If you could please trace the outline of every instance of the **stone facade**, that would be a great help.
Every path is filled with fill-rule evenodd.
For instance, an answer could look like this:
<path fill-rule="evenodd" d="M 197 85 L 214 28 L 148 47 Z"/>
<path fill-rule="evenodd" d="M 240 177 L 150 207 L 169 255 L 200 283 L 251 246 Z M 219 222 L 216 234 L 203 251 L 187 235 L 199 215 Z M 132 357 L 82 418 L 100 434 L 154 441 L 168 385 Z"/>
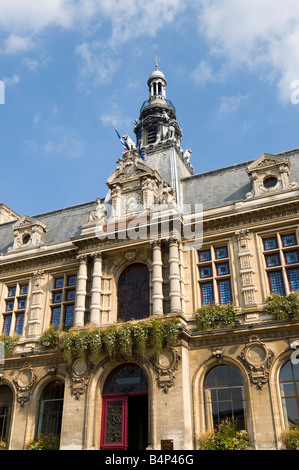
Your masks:
<path fill-rule="evenodd" d="M 3 405 L 2 436 L 7 440 L 9 449 L 20 450 L 45 431 L 60 433 L 60 449 L 90 450 L 107 449 L 161 449 L 166 444 L 182 450 L 200 450 L 202 434 L 215 428 L 216 415 L 224 417 L 235 411 L 248 431 L 253 449 L 284 449 L 283 434 L 290 424 L 299 424 L 298 370 L 291 416 L 282 383 L 281 371 L 299 345 L 299 321 L 292 317 L 278 321 L 265 312 L 265 302 L 271 292 L 281 292 L 286 296 L 298 289 L 299 149 L 275 155 L 264 154 L 255 160 L 195 176 L 190 162 L 191 150 L 181 148 L 182 133 L 176 119 L 176 109 L 166 98 L 166 78 L 157 68 L 149 79 L 149 100 L 144 103 L 135 124 L 136 144 L 127 136 L 123 136 L 129 148 L 121 157 L 113 174 L 107 178 L 108 194 L 92 202 L 39 215 L 21 217 L 2 204 L 0 226 L 0 321 L 3 334 L 11 338 L 19 334 L 18 343 L 12 354 L 5 353 L 0 372 L 0 401 Z M 117 329 L 121 307 L 120 290 L 126 285 L 126 317 L 130 317 L 131 294 L 137 305 L 147 304 L 145 314 L 141 306 L 134 320 L 141 323 L 151 319 L 179 319 L 181 325 L 176 344 L 165 348 L 156 357 L 150 347 L 141 353 L 136 351 L 129 360 L 113 359 L 103 351 L 98 357 L 73 357 L 68 361 L 59 348 L 42 348 L 40 338 L 51 325 L 59 329 L 64 325 L 76 333 L 88 328 L 104 330 L 113 324 Z M 195 314 L 198 308 L 210 303 L 223 304 L 232 303 L 238 312 L 233 325 L 202 331 L 196 327 Z M 214 388 L 206 385 L 207 376 L 220 368 L 223 373 L 235 371 L 237 384 L 222 374 L 223 386 L 219 385 L 218 392 L 229 394 L 229 398 L 213 399 Z M 136 265 L 145 267 L 146 273 L 143 281 L 134 274 Z M 61 408 L 54 407 L 55 420 L 50 414 L 55 399 Z M 233 397 L 234 390 L 241 394 L 238 399 Z M 136 433 L 144 436 L 139 442 Z"/>

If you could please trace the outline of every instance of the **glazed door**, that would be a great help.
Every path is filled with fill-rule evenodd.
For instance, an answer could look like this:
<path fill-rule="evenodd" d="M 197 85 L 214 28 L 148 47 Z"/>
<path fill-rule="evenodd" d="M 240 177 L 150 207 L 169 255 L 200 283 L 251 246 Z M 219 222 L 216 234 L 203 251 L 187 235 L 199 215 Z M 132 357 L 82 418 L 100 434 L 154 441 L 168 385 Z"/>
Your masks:
<path fill-rule="evenodd" d="M 127 450 L 127 430 L 128 412 L 127 414 L 128 406 L 128 396 L 116 396 L 114 397 L 104 398 L 103 401 L 102 429 L 101 436 L 101 449 L 106 450 Z"/>

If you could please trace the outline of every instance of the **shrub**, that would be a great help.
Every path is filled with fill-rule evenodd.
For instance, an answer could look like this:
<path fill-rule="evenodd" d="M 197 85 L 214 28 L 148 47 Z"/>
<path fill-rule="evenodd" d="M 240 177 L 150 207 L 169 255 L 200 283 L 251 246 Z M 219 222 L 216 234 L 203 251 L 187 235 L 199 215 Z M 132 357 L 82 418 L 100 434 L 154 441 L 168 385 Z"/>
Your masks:
<path fill-rule="evenodd" d="M 26 450 L 59 450 L 60 440 L 59 436 L 51 434 L 47 435 L 41 435 L 39 439 L 33 440 L 28 443 L 26 447 Z"/>
<path fill-rule="evenodd" d="M 5 439 L 2 439 L 0 442 L 0 450 L 7 450 L 7 441 L 6 443 Z"/>
<path fill-rule="evenodd" d="M 202 441 L 202 450 L 248 450 L 250 446 L 250 440 L 248 434 L 246 430 L 242 430 L 238 431 L 236 425 L 232 420 L 227 419 L 222 421 L 218 427 L 217 430 L 205 435 Z"/>
<path fill-rule="evenodd" d="M 299 316 L 299 298 L 298 294 L 291 294 L 287 296 L 283 296 L 279 294 L 272 293 L 267 299 L 265 305 L 265 311 L 269 314 L 271 314 L 274 320 L 283 320 L 288 319 L 293 317 L 298 318 Z"/>
<path fill-rule="evenodd" d="M 197 310 L 195 316 L 197 327 L 200 330 L 209 330 L 211 329 L 228 327 L 233 325 L 236 317 L 236 309 L 231 305 L 224 305 L 210 304 L 212 305 L 203 306 Z"/>
<path fill-rule="evenodd" d="M 295 428 L 291 428 L 288 432 L 286 432 L 284 439 L 287 451 L 288 450 L 299 450 L 299 428 L 297 427 L 293 427 Z"/>
<path fill-rule="evenodd" d="M 0 335 L 0 342 L 3 342 L 4 344 L 4 353 L 8 355 L 13 353 L 16 348 L 17 345 L 20 337 L 19 335 L 11 336 L 4 335 Z"/>

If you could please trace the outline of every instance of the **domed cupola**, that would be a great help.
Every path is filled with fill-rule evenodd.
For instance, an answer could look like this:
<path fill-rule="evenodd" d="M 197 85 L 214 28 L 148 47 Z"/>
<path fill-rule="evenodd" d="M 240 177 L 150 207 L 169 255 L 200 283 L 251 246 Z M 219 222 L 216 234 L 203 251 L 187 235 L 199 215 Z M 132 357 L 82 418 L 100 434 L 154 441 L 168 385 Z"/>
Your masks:
<path fill-rule="evenodd" d="M 164 75 L 159 69 L 159 67 L 157 61 L 156 62 L 156 69 L 152 73 L 148 80 L 149 94 L 149 101 L 152 101 L 156 99 L 162 99 L 166 100 L 166 87 L 167 83 L 166 79 Z"/>

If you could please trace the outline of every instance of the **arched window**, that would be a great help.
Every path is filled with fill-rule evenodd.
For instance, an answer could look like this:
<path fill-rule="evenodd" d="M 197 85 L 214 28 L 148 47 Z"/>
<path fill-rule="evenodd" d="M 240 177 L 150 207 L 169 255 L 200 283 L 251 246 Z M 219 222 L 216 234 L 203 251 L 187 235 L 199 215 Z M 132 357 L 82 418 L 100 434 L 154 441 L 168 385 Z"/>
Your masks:
<path fill-rule="evenodd" d="M 243 389 L 243 384 L 241 376 L 237 369 L 234 367 L 226 364 L 222 364 L 211 369 L 206 376 L 204 384 L 205 406 L 207 429 L 214 429 L 223 421 L 228 418 L 234 421 L 238 429 L 245 429 Z"/>
<path fill-rule="evenodd" d="M 63 409 L 64 388 L 64 384 L 61 380 L 52 381 L 46 385 L 41 394 L 40 401 L 38 422 L 37 437 L 39 438 L 40 434 L 47 435 L 52 434 L 56 435 L 60 435 Z"/>
<path fill-rule="evenodd" d="M 7 442 L 9 436 L 10 426 L 11 414 L 13 398 L 12 391 L 7 385 L 0 386 L 0 441 L 4 440 Z"/>
<path fill-rule="evenodd" d="M 118 284 L 118 319 L 122 321 L 128 321 L 134 319 L 141 319 L 149 316 L 149 270 L 145 264 L 135 263 L 124 269 L 120 276 Z"/>
<path fill-rule="evenodd" d="M 285 422 L 286 426 L 292 427 L 299 425 L 299 366 L 296 364 L 295 366 L 290 360 L 283 365 L 281 369 L 279 379 L 282 403 Z"/>

